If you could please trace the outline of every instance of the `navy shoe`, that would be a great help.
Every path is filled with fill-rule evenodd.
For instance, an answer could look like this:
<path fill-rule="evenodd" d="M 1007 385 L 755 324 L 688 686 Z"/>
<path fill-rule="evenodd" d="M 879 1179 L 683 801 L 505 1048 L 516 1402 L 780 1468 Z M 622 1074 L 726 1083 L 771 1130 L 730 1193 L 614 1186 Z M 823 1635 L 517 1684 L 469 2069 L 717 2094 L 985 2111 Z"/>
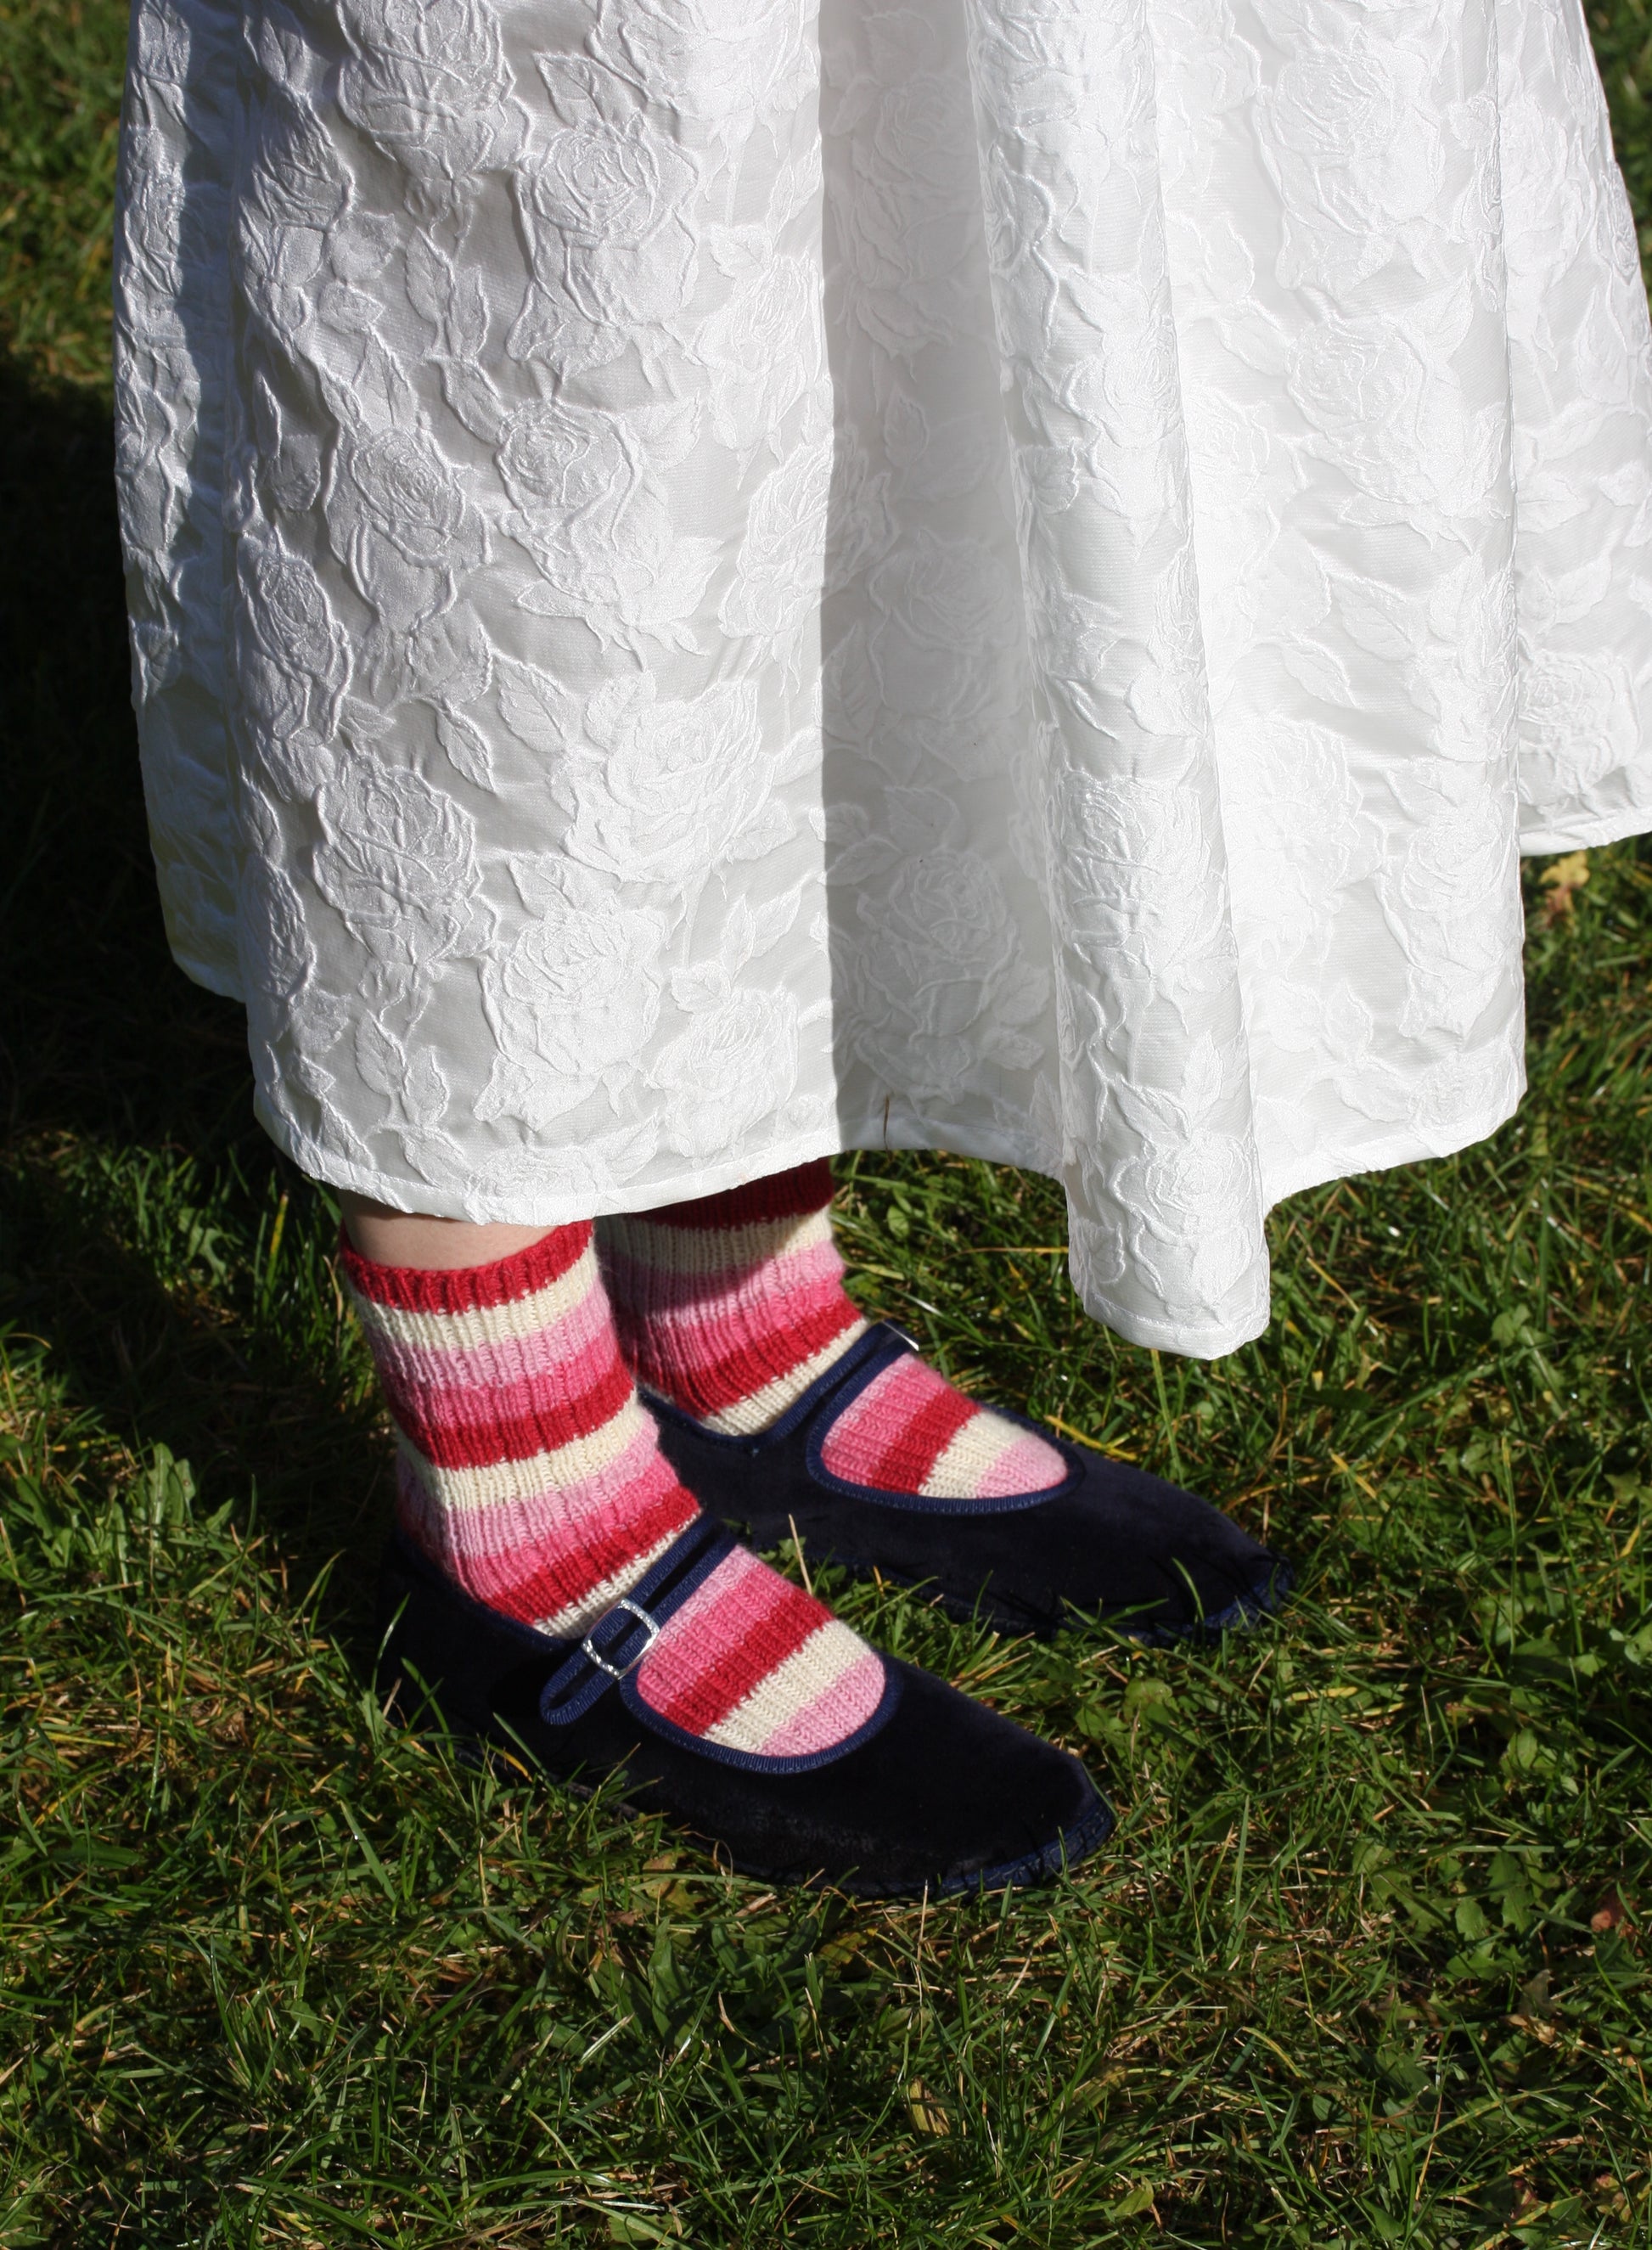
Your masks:
<path fill-rule="evenodd" d="M 1059 1451 L 1069 1469 L 1062 1483 L 1029 1494 L 981 1501 L 933 1498 L 850 1483 L 825 1468 L 822 1450 L 835 1419 L 880 1373 L 916 1346 L 897 1329 L 876 1323 L 768 1429 L 752 1436 L 717 1433 L 649 1391 L 641 1394 L 660 1428 L 662 1448 L 679 1478 L 707 1510 L 744 1530 L 756 1547 L 773 1547 L 795 1535 L 809 1558 L 933 1590 L 949 1612 L 1015 1632 L 1053 1633 L 1072 1612 L 1107 1620 L 1135 1637 L 1158 1641 L 1221 1632 L 1276 1610 L 1293 1582 L 1291 1566 L 1202 1500 L 1119 1460 L 1062 1443 L 1043 1427 L 1007 1414 Z"/>
<path fill-rule="evenodd" d="M 1054 1877 L 1095 1850 L 1112 1830 L 1113 1816 L 1077 1761 L 919 1669 L 885 1655 L 886 1689 L 874 1717 L 843 1743 L 807 1759 L 754 1757 L 685 1733 L 645 1704 L 630 1677 L 663 1625 L 733 1543 L 711 1519 L 700 1517 L 579 1644 L 553 1640 L 465 1596 L 397 1534 L 387 1549 L 380 1581 L 380 1694 L 405 1723 L 430 1704 L 453 1733 L 529 1755 L 555 1777 L 589 1784 L 617 1774 L 627 1804 L 664 1816 L 719 1851 L 738 1870 L 780 1885 L 825 1881 L 864 1896 L 1000 1889 Z"/>

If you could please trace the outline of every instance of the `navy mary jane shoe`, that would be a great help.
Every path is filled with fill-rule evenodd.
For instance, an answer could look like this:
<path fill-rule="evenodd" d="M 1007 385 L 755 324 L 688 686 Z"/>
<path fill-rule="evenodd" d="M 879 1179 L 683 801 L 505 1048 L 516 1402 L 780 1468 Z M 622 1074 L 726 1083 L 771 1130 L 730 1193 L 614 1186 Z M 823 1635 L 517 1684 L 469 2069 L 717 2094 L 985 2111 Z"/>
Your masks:
<path fill-rule="evenodd" d="M 778 1884 L 825 1881 L 860 1895 L 887 1896 L 995 1889 L 1052 1878 L 1096 1849 L 1112 1831 L 1114 1818 L 1077 1761 L 921 1670 L 885 1655 L 885 1692 L 870 1721 L 843 1743 L 808 1758 L 768 1757 L 728 1749 L 680 1730 L 644 1701 L 633 1677 L 660 1626 L 730 1550 L 729 1535 L 702 1516 L 578 1644 L 554 1640 L 465 1597 L 399 1535 L 392 1536 L 380 1581 L 380 1692 L 405 1723 L 431 1702 L 451 1731 L 528 1756 L 555 1777 L 589 1784 L 617 1775 L 627 1804 L 668 1818 L 719 1852 L 738 1870 Z"/>
<path fill-rule="evenodd" d="M 1277 1609 L 1293 1581 L 1291 1567 L 1204 1501 L 1125 1462 L 1062 1442 L 1044 1427 L 1008 1414 L 1055 1448 L 1068 1466 L 1064 1480 L 1038 1493 L 981 1501 L 934 1498 L 849 1483 L 825 1468 L 822 1450 L 836 1418 L 886 1368 L 917 1347 L 898 1329 L 876 1323 L 768 1429 L 752 1436 L 713 1432 L 650 1392 L 642 1393 L 659 1427 L 662 1448 L 679 1478 L 707 1510 L 744 1530 L 756 1547 L 772 1547 L 795 1536 L 809 1557 L 932 1590 L 953 1615 L 977 1617 L 1002 1630 L 1050 1634 L 1073 1612 L 1107 1620 L 1133 1636 L 1155 1640 L 1219 1633 Z"/>

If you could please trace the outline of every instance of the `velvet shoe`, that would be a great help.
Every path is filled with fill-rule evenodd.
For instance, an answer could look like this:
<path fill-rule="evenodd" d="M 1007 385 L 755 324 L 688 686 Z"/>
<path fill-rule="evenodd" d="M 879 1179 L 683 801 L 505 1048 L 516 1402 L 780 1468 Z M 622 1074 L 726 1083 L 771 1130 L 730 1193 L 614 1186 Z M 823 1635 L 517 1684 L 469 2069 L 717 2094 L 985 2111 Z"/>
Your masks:
<path fill-rule="evenodd" d="M 405 1723 L 431 1702 L 451 1732 L 527 1753 L 555 1777 L 589 1784 L 618 1774 L 629 1805 L 664 1816 L 719 1851 L 738 1870 L 778 1884 L 823 1881 L 868 1897 L 991 1889 L 1050 1879 L 1094 1851 L 1110 1833 L 1114 1819 L 1077 1761 L 919 1669 L 884 1655 L 885 1692 L 868 1722 L 831 1749 L 803 1757 L 767 1757 L 727 1748 L 674 1726 L 646 1701 L 643 1667 L 661 1626 L 729 1553 L 733 1542 L 712 1519 L 700 1517 L 578 1643 L 553 1640 L 463 1594 L 397 1532 L 388 1548 L 380 1581 L 380 1692 Z"/>
<path fill-rule="evenodd" d="M 1061 1454 L 1068 1474 L 1046 1490 L 987 1500 L 943 1499 L 848 1482 L 826 1468 L 822 1452 L 836 1416 L 913 1344 L 898 1329 L 876 1323 L 769 1427 L 753 1435 L 716 1432 L 648 1391 L 642 1394 L 659 1428 L 662 1450 L 681 1480 L 709 1512 L 741 1529 L 760 1549 L 797 1537 L 809 1558 L 933 1590 L 953 1615 L 977 1617 L 1002 1630 L 1050 1634 L 1074 1613 L 1106 1620 L 1135 1637 L 1157 1641 L 1221 1632 L 1277 1609 L 1292 1583 L 1291 1567 L 1205 1501 L 1125 1462 L 1062 1442 L 1043 1427 L 1012 1416 Z"/>

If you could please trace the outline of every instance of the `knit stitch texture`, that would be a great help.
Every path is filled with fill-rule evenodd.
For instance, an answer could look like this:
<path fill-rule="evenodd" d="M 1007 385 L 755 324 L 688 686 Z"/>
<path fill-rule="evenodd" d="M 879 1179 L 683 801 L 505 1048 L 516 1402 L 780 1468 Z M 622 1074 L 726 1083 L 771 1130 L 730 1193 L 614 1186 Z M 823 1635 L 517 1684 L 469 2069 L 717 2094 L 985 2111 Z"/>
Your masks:
<path fill-rule="evenodd" d="M 512 1258 L 457 1272 L 382 1266 L 343 1244 L 341 1260 L 399 1434 L 396 1508 L 403 1533 L 473 1598 L 559 1639 L 580 1636 L 636 1584 L 697 1515 L 698 1505 L 668 1466 L 622 1357 L 595 1256 L 589 1224 L 562 1226 Z M 873 1715 L 885 1689 L 882 1660 L 819 1603 L 743 1549 L 734 1549 L 666 1622 L 635 1675 L 643 1700 L 680 1729 L 726 1748 L 763 1757 L 814 1756 L 844 1739 Z"/>
<path fill-rule="evenodd" d="M 769 1426 L 865 1331 L 866 1322 L 843 1287 L 844 1267 L 830 1226 L 830 1167 L 822 1160 L 722 1194 L 601 1222 L 602 1254 L 623 1351 L 639 1382 L 715 1431 L 752 1434 Z M 934 1498 L 991 1500 L 1043 1490 L 1064 1481 L 1067 1468 L 1057 1449 L 1007 1418 L 977 1405 L 914 1356 L 889 1367 L 838 1413 L 823 1444 L 823 1466 L 849 1482 Z"/>

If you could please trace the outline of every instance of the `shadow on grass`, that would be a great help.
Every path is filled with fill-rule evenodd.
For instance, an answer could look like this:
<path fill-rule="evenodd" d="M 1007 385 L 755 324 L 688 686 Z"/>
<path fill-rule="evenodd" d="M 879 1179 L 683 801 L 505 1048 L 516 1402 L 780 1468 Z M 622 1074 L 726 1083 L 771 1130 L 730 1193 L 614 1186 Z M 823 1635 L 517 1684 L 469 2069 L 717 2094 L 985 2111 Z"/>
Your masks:
<path fill-rule="evenodd" d="M 41 1338 L 75 1402 L 134 1448 L 160 1442 L 191 1461 L 210 1504 L 251 1500 L 296 1575 L 306 1579 L 341 1547 L 353 1560 L 370 1554 L 383 1501 L 383 1448 L 339 1380 L 339 1353 L 306 1349 L 312 1318 L 228 1320 L 204 1292 L 182 1285 L 120 1232 L 121 1197 L 99 1191 L 100 1165 L 147 1168 L 162 1192 L 193 1178 L 204 1199 L 291 1204 L 290 1232 L 313 1247 L 327 1224 L 320 1199 L 279 1157 L 254 1123 L 241 1009 L 192 985 L 173 964 L 164 940 L 147 836 L 132 713 L 107 401 L 95 393 L 35 388 L 5 368 L 0 381 L 0 733 L 8 757 L 0 847 L 0 1318 Z M 365 1571 L 338 1572 L 339 1626 L 358 1638 Z M 306 1264 L 313 1294 L 320 1261 Z"/>

